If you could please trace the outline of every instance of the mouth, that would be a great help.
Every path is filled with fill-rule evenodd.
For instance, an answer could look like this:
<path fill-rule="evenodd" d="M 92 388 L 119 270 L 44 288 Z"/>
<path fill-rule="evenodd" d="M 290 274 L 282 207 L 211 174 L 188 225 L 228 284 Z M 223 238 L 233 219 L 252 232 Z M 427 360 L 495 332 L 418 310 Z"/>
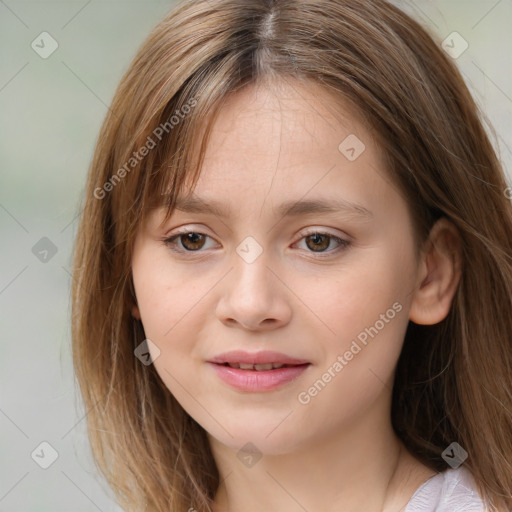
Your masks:
<path fill-rule="evenodd" d="M 288 366 L 296 366 L 305 364 L 309 364 L 309 360 L 297 358 L 273 351 L 261 351 L 252 353 L 238 350 L 222 353 L 208 360 L 211 363 L 223 365 L 228 365 L 234 368 L 238 368 L 250 370 L 263 371 Z"/>
<path fill-rule="evenodd" d="M 258 392 L 271 391 L 300 377 L 311 364 L 308 360 L 299 359 L 275 352 L 265 351 L 254 353 L 249 353 L 241 351 L 232 351 L 215 357 L 207 361 L 221 380 L 230 386 L 240 391 L 251 392 Z"/>

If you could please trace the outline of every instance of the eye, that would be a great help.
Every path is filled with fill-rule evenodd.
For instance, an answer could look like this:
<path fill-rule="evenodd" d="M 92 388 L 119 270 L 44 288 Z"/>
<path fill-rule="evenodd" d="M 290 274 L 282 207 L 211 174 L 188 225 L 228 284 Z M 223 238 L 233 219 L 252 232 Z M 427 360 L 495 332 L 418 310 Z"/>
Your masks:
<path fill-rule="evenodd" d="M 301 240 L 305 240 L 306 246 L 312 252 L 321 254 L 319 257 L 326 257 L 331 255 L 332 253 L 336 253 L 350 246 L 350 242 L 326 232 L 312 231 L 305 234 Z M 332 241 L 339 245 L 334 250 L 326 251 L 326 249 L 330 246 Z M 322 255 L 327 252 L 326 256 Z"/>
<path fill-rule="evenodd" d="M 307 249 L 314 253 L 323 253 L 327 252 L 330 255 L 350 246 L 350 242 L 342 239 L 329 233 L 317 231 L 313 231 L 304 234 L 300 241 L 305 240 Z M 202 252 L 201 249 L 205 248 L 205 243 L 206 239 L 212 239 L 209 236 L 199 232 L 184 230 L 162 241 L 171 250 L 178 253 L 195 252 Z M 333 240 L 339 246 L 333 250 L 327 251 Z M 322 255 L 318 257 L 327 257 Z"/>
<path fill-rule="evenodd" d="M 164 242 L 173 252 L 199 252 L 199 250 L 205 246 L 205 240 L 210 237 L 202 233 L 191 231 L 183 231 L 164 240 Z M 178 242 L 180 242 L 181 246 L 177 248 Z"/>

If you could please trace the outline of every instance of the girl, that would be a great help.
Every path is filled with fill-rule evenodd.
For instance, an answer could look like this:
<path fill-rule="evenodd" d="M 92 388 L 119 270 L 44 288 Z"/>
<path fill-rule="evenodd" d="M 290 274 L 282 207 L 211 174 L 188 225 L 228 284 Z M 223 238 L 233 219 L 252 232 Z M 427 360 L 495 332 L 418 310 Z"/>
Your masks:
<path fill-rule="evenodd" d="M 384 0 L 200 0 L 182 2 L 153 30 L 123 78 L 101 131 L 89 175 L 83 214 L 76 242 L 73 297 L 73 353 L 77 377 L 86 406 L 89 434 L 96 461 L 126 511 L 174 512 L 337 511 L 394 512 L 511 510 L 512 504 L 512 211 L 505 176 L 480 120 L 478 110 L 450 56 L 417 23 Z"/>

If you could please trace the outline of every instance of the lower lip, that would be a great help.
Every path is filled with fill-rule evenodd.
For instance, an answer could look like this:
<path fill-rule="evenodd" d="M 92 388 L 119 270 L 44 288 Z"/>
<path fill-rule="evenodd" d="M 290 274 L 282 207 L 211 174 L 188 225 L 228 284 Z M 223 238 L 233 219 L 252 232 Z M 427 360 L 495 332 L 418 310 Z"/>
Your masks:
<path fill-rule="evenodd" d="M 235 388 L 242 391 L 255 392 L 267 391 L 275 389 L 295 379 L 303 373 L 310 365 L 309 363 L 301 365 L 279 368 L 280 369 L 258 371 L 254 370 L 244 370 L 218 364 L 209 363 L 214 369 L 219 377 L 225 382 Z"/>

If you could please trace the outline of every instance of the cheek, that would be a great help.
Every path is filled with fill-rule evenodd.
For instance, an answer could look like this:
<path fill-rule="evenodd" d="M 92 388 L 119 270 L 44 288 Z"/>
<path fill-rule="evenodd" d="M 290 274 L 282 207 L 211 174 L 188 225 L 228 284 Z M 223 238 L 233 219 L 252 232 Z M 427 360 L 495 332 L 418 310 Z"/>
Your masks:
<path fill-rule="evenodd" d="M 197 395 L 197 379 L 193 378 L 194 373 L 190 371 L 191 357 L 194 347 L 193 326 L 189 323 L 194 314 L 194 305 L 198 304 L 203 293 L 179 277 L 179 273 L 175 273 L 171 276 L 167 265 L 160 265 L 154 259 L 149 261 L 141 257 L 133 265 L 133 280 L 145 336 L 152 341 L 148 345 L 154 367 L 167 388 L 188 412 L 197 414 L 201 411 L 190 411 L 191 402 L 189 393 Z"/>
<path fill-rule="evenodd" d="M 388 265 L 342 279 L 330 289 L 331 302 L 320 310 L 322 317 L 337 334 L 330 336 L 330 343 L 324 342 L 324 358 L 299 391 L 303 394 L 297 397 L 305 415 L 314 410 L 316 415 L 325 418 L 316 426 L 320 429 L 335 428 L 337 423 L 350 423 L 364 413 L 378 398 L 392 389 L 394 369 L 400 355 L 408 322 L 407 307 L 404 294 L 397 284 L 395 273 L 381 274 Z M 316 425 L 316 419 L 310 418 L 311 423 Z M 339 404 L 334 409 L 332 404 Z"/>
<path fill-rule="evenodd" d="M 336 280 L 330 280 L 328 288 L 316 288 L 318 314 L 330 328 L 324 363 L 319 367 L 315 377 L 320 378 L 327 370 L 336 373 L 336 383 L 331 387 L 339 392 L 357 396 L 365 395 L 369 397 L 390 378 L 400 354 L 408 322 L 408 312 L 410 304 L 410 289 L 414 274 L 412 252 L 397 255 L 392 246 L 380 246 L 373 250 L 369 249 L 355 261 L 347 266 L 347 271 L 338 273 Z"/>
<path fill-rule="evenodd" d="M 407 257 L 398 257 L 393 248 L 380 247 L 362 251 L 346 264 L 346 269 L 338 271 L 334 275 L 318 280 L 313 286 L 303 287 L 304 303 L 311 304 L 330 331 L 325 330 L 330 340 L 334 341 L 338 340 L 340 350 L 343 344 L 357 336 L 361 332 L 378 322 L 377 327 L 386 326 L 380 332 L 391 331 L 390 326 L 401 331 L 408 321 L 406 312 L 410 301 L 410 291 L 413 284 L 413 275 L 412 260 Z"/>
<path fill-rule="evenodd" d="M 168 389 L 187 410 L 194 406 L 194 401 L 190 399 L 190 393 L 199 396 L 202 384 L 196 366 L 201 356 L 196 341 L 200 335 L 199 331 L 203 322 L 208 322 L 206 316 L 213 309 L 204 307 L 209 298 L 205 295 L 215 284 L 214 278 L 200 277 L 193 273 L 181 271 L 171 264 L 167 256 L 148 244 L 149 247 L 141 247 L 139 252 L 135 252 L 132 264 L 133 281 L 145 335 L 154 345 L 148 344 L 155 369 Z"/>
<path fill-rule="evenodd" d="M 134 253 L 132 264 L 132 274 L 137 301 L 145 331 L 148 338 L 163 341 L 172 338 L 177 325 L 184 320 L 189 312 L 199 303 L 204 292 L 202 288 L 196 285 L 196 281 L 178 270 L 171 265 L 164 251 L 158 250 L 147 243 L 147 247 L 142 247 Z"/>

